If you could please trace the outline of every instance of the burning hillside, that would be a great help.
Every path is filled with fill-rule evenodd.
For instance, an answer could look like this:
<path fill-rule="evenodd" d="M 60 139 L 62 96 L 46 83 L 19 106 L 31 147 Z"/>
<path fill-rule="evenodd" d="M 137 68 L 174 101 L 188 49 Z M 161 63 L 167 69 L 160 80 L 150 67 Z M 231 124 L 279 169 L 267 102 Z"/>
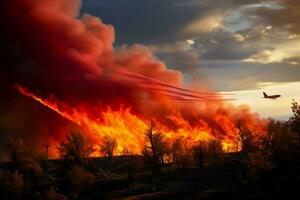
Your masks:
<path fill-rule="evenodd" d="M 150 120 L 157 124 L 156 128 L 171 142 L 178 138 L 184 138 L 190 146 L 201 140 L 207 140 L 215 138 L 222 140 L 225 147 L 231 147 L 237 139 L 237 124 L 239 123 L 255 132 L 264 132 L 266 121 L 260 119 L 245 106 L 235 107 L 226 101 L 228 97 L 218 93 L 201 88 L 193 87 L 186 89 L 180 71 L 170 70 L 161 62 L 146 48 L 140 45 L 130 47 L 124 46 L 114 49 L 114 28 L 110 25 L 106 25 L 98 18 L 85 14 L 79 17 L 78 12 L 80 5 L 79 0 L 14 0 L 13 5 L 10 0 L 5 0 L 1 3 L 1 27 L 5 27 L 1 34 L 1 42 L 4 46 L 0 63 L 2 69 L 0 73 L 1 83 L 6 89 L 1 93 L 2 99 L 1 105 L 4 115 L 0 118 L 2 126 L 10 128 L 13 121 L 20 120 L 30 116 L 32 125 L 36 127 L 37 132 L 32 132 L 27 124 L 18 122 L 18 130 L 30 135 L 37 135 L 40 140 L 59 142 L 64 136 L 69 127 L 66 123 L 73 123 L 80 127 L 86 136 L 96 143 L 101 143 L 101 139 L 105 136 L 115 137 L 118 141 L 117 149 L 119 154 L 126 148 L 136 153 L 140 153 L 145 143 L 145 137 L 144 133 Z M 16 106 L 28 101 L 28 97 L 59 114 L 54 116 L 47 115 L 43 109 L 39 107 L 39 111 L 34 111 L 29 107 L 23 108 L 10 116 L 11 110 L 4 105 Z M 45 123 L 51 128 L 51 133 L 46 131 Z M 60 123 L 61 118 L 67 119 L 68 122 Z"/>

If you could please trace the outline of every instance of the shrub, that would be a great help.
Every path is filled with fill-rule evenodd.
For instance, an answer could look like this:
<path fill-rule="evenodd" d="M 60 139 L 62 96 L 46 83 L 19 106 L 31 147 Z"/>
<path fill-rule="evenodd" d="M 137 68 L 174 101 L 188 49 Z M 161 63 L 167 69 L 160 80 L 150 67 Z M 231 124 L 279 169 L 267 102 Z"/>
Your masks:
<path fill-rule="evenodd" d="M 67 142 L 62 142 L 59 146 L 58 148 L 61 159 L 62 158 L 69 162 L 69 164 L 73 164 L 80 165 L 82 164 L 84 159 L 94 152 L 94 149 L 82 134 L 78 133 L 71 132 L 71 133 L 67 138 Z"/>
<path fill-rule="evenodd" d="M 91 187 L 94 185 L 95 181 L 95 177 L 91 173 L 87 171 L 82 167 L 78 166 L 74 166 L 67 172 L 66 177 L 67 182 L 70 184 L 73 190 L 74 191 L 80 193 L 84 193 L 88 191 L 90 187 Z"/>
<path fill-rule="evenodd" d="M 34 199 L 37 200 L 68 200 L 68 198 L 64 195 L 58 192 L 56 187 L 52 187 L 54 186 L 50 187 L 51 188 L 47 190 L 42 193 L 37 192 L 36 194 L 35 192 Z"/>
<path fill-rule="evenodd" d="M 0 189 L 2 196 L 3 194 L 2 198 L 7 199 L 17 199 L 21 198 L 23 193 L 24 183 L 23 176 L 17 171 L 13 172 L 15 173 L 10 174 L 2 170 L 0 172 Z"/>
<path fill-rule="evenodd" d="M 38 162 L 32 159 L 23 161 L 23 163 L 21 167 L 20 166 L 22 173 L 25 175 L 23 176 L 30 177 L 38 177 L 42 175 L 43 174 L 43 170 Z"/>

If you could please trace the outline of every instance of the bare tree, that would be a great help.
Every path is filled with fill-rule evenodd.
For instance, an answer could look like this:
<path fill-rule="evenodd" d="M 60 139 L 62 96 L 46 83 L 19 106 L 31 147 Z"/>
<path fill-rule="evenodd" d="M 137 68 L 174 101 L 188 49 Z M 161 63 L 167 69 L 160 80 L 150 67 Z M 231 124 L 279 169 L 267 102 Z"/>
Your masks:
<path fill-rule="evenodd" d="M 170 151 L 171 158 L 173 163 L 175 163 L 179 160 L 180 154 L 182 154 L 184 147 L 183 148 L 183 143 L 182 138 L 179 138 L 175 140 L 172 144 Z"/>
<path fill-rule="evenodd" d="M 78 133 L 72 132 L 67 136 L 67 140 L 66 142 L 62 142 L 58 147 L 59 154 L 61 158 L 71 161 L 78 165 L 82 164 L 83 160 L 87 157 L 92 153 L 94 152 L 94 148 L 90 144 L 84 137 L 81 133 Z"/>
<path fill-rule="evenodd" d="M 172 144 L 168 152 L 171 158 L 172 164 L 176 167 L 178 167 L 182 169 L 186 169 L 192 166 L 193 160 L 192 150 L 187 144 L 184 140 L 184 138 L 177 138 Z"/>
<path fill-rule="evenodd" d="M 164 140 L 163 135 L 159 132 L 155 132 L 154 130 L 154 126 L 155 126 L 153 122 L 151 122 L 148 127 L 145 134 L 148 140 L 149 144 L 149 146 L 146 146 L 144 150 L 144 155 L 149 156 L 151 157 L 153 168 L 156 173 L 159 173 L 160 169 L 160 164 L 162 164 L 164 163 L 164 159 L 163 157 L 167 150 L 167 145 L 165 141 Z"/>
<path fill-rule="evenodd" d="M 107 137 L 104 137 L 102 143 L 100 151 L 104 154 L 109 158 L 112 159 L 115 149 L 117 146 L 117 142 L 115 138 L 109 136 L 105 136 Z"/>
<path fill-rule="evenodd" d="M 248 153 L 254 151 L 255 147 L 255 140 L 254 133 L 250 130 L 242 127 L 242 125 L 240 121 L 239 120 L 237 127 L 239 131 L 239 139 L 238 137 L 240 144 L 241 142 L 241 148 L 242 152 Z"/>

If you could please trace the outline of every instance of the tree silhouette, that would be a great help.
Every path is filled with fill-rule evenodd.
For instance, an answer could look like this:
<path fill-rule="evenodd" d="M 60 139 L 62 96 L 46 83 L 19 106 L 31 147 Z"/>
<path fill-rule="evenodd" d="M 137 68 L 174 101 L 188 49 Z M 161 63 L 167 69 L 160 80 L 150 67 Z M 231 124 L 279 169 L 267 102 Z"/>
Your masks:
<path fill-rule="evenodd" d="M 285 176 L 289 180 L 293 180 L 299 175 L 300 167 L 300 125 L 300 107 L 297 102 L 293 101 L 291 109 L 292 107 L 293 116 L 287 121 L 277 121 L 270 118 L 267 128 L 267 133 L 259 135 L 256 143 L 254 153 L 251 153 L 249 157 L 249 163 L 250 169 L 257 172 L 262 172 L 271 171 L 281 176 Z"/>
<path fill-rule="evenodd" d="M 216 164 L 214 163 L 219 163 L 221 161 L 224 154 L 223 146 L 221 140 L 217 139 L 213 139 L 209 141 L 207 145 L 207 156 L 211 163 Z"/>
<path fill-rule="evenodd" d="M 23 145 L 23 139 L 21 138 L 10 138 L 9 141 L 9 143 L 7 144 L 9 155 L 11 161 L 10 166 L 11 164 L 11 169 L 13 172 L 19 169 L 22 165 L 24 161 L 25 157 L 25 153 Z"/>
<path fill-rule="evenodd" d="M 174 163 L 178 162 L 180 156 L 184 150 L 183 139 L 181 138 L 176 139 L 173 143 L 170 149 L 170 153 L 173 164 Z"/>
<path fill-rule="evenodd" d="M 175 140 L 169 148 L 167 146 L 167 150 L 166 152 L 170 157 L 173 165 L 182 169 L 186 169 L 190 167 L 193 163 L 193 150 L 189 147 L 187 143 L 183 137 L 175 139 Z"/>
<path fill-rule="evenodd" d="M 110 159 L 112 159 L 115 149 L 117 146 L 117 142 L 115 138 L 109 136 L 105 136 L 107 137 L 104 137 L 102 143 L 100 151 L 104 154 Z"/>
<path fill-rule="evenodd" d="M 248 153 L 254 151 L 255 147 L 255 137 L 252 131 L 243 127 L 241 123 L 242 122 L 238 122 L 237 129 L 238 127 L 238 139 L 241 145 L 241 151 L 245 153 Z"/>
<path fill-rule="evenodd" d="M 206 142 L 202 141 L 200 141 L 199 144 L 193 147 L 193 155 L 195 159 L 198 163 L 199 167 L 203 167 L 204 165 L 204 163 L 208 153 L 208 144 Z"/>
<path fill-rule="evenodd" d="M 94 148 L 88 142 L 81 133 L 79 133 L 71 132 L 67 137 L 67 138 L 66 142 L 61 142 L 61 143 L 58 147 L 58 149 L 60 157 L 69 161 L 74 162 L 74 164 L 81 165 L 84 159 L 94 152 Z"/>
<path fill-rule="evenodd" d="M 292 104 L 292 108 L 291 106 L 293 114 L 293 115 L 290 119 L 289 121 L 291 126 L 291 130 L 297 135 L 298 139 L 298 143 L 300 144 L 300 106 L 297 102 L 293 101 Z"/>
<path fill-rule="evenodd" d="M 149 144 L 149 146 L 146 146 L 144 150 L 144 155 L 150 156 L 152 161 L 152 166 L 155 173 L 159 173 L 160 171 L 160 166 L 161 162 L 162 164 L 164 163 L 164 159 L 163 157 L 167 150 L 167 145 L 165 141 L 164 140 L 163 135 L 159 132 L 155 132 L 154 129 L 155 126 L 153 122 L 151 122 L 148 127 L 148 128 L 145 133 L 147 139 Z"/>

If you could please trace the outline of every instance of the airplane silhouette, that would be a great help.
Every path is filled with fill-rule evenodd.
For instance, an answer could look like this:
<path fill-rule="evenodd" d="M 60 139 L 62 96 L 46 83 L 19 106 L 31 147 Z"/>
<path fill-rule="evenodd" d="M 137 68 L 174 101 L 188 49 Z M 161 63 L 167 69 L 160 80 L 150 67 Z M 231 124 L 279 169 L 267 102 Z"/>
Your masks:
<path fill-rule="evenodd" d="M 262 98 L 273 99 L 274 100 L 282 96 L 280 95 L 267 95 L 264 91 L 263 93 L 264 97 Z"/>

